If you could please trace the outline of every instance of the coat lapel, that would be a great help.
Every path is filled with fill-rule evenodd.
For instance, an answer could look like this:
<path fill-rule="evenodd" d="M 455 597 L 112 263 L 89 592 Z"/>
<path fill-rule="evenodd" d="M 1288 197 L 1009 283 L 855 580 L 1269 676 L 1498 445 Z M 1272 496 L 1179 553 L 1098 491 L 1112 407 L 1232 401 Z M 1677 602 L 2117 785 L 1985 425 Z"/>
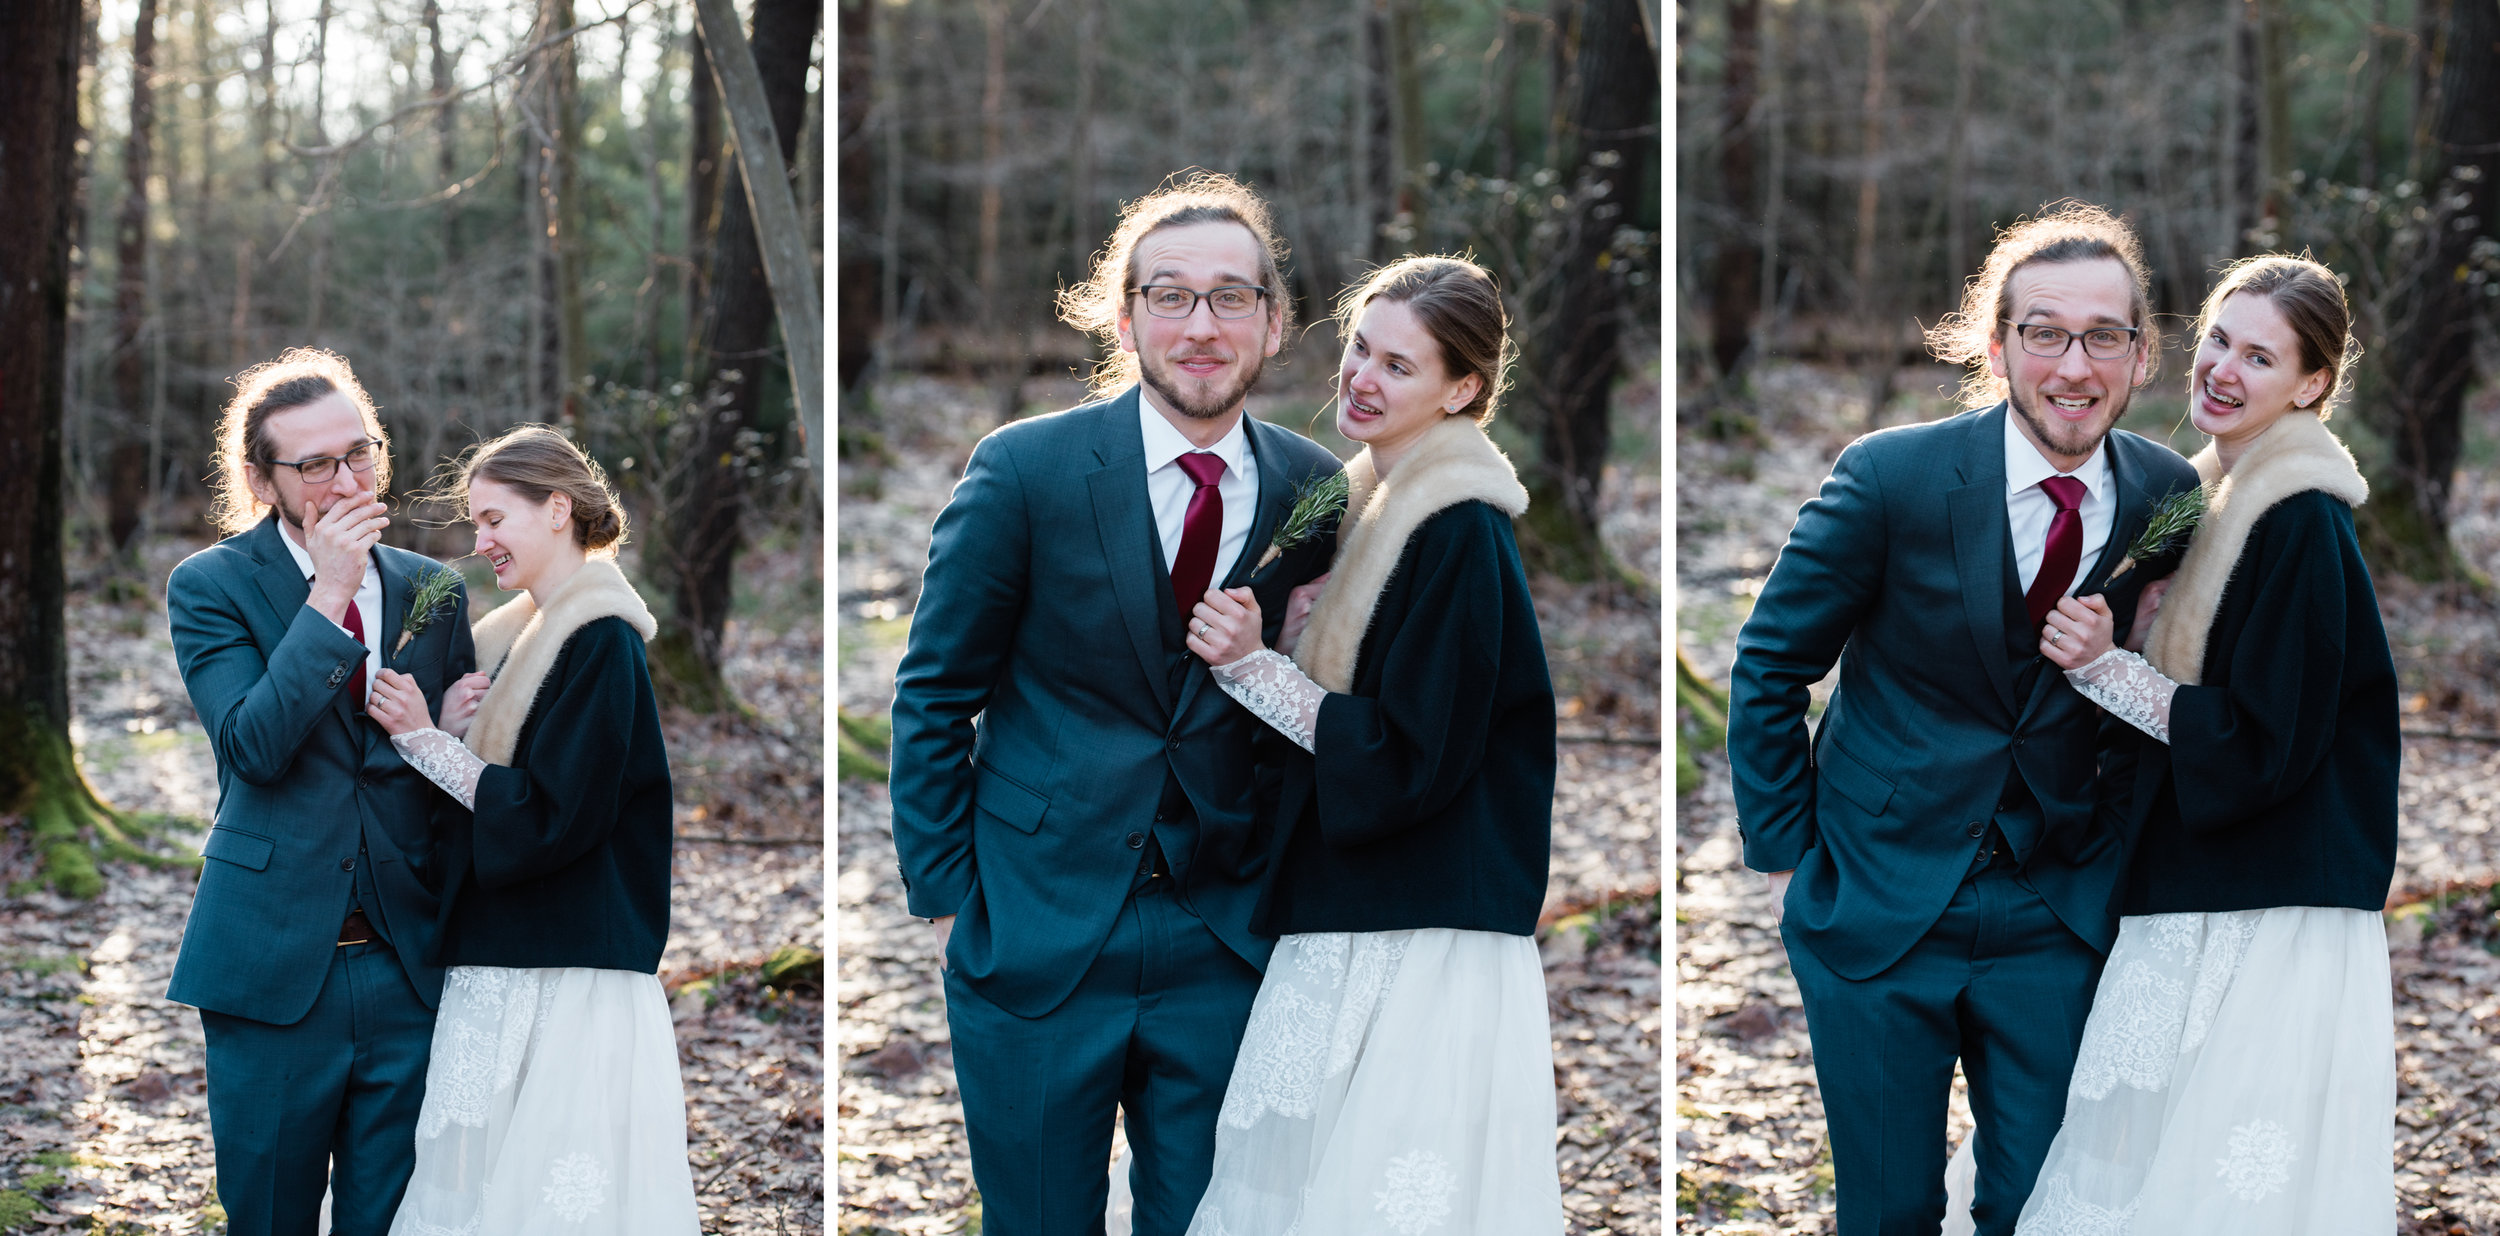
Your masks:
<path fill-rule="evenodd" d="M 1290 505 L 1292 487 L 1286 469 L 1286 450 L 1276 436 L 1287 432 L 1269 425 L 1244 412 L 1244 421 L 1259 479 L 1257 506 L 1247 539 L 1218 588 L 1240 587 L 1257 573 L 1259 561 Z M 1210 675 L 1194 658 L 1190 673 L 1186 674 L 1175 712 L 1186 711 Z"/>
<path fill-rule="evenodd" d="M 244 535 L 247 550 L 262 564 L 255 577 L 259 589 L 269 608 L 267 616 L 272 624 L 271 642 L 281 637 L 309 596 L 309 583 L 285 546 L 275 525 L 279 517 L 274 512 L 257 527 Z"/>
<path fill-rule="evenodd" d="M 2009 536 L 2002 443 L 2004 404 L 1974 419 L 1966 437 L 1959 473 L 1964 483 L 1946 493 L 1955 564 L 1966 621 L 1976 647 L 1977 660 L 2010 715 L 2020 710 L 2005 652 L 2003 561 Z"/>
<path fill-rule="evenodd" d="M 2074 591 L 2076 596 L 2089 596 L 2105 586 L 2109 574 L 2141 533 L 2150 513 L 2140 483 L 2129 466 L 2123 437 L 2114 431 L 2105 439 L 2112 475 L 2112 529 L 2101 553 Z"/>
<path fill-rule="evenodd" d="M 1094 448 L 1099 467 L 1085 477 L 1115 602 L 1142 671 L 1159 706 L 1169 714 L 1174 704 L 1164 673 L 1162 643 L 1156 606 L 1171 602 L 1156 586 L 1153 564 L 1144 554 L 1156 536 L 1142 468 L 1143 442 L 1138 426 L 1137 387 L 1100 408 Z"/>

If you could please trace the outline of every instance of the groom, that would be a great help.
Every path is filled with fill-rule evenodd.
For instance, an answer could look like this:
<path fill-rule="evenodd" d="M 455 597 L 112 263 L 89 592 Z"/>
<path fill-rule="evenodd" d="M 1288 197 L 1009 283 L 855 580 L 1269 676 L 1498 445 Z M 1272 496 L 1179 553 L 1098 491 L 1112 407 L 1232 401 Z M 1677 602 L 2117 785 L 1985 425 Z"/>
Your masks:
<path fill-rule="evenodd" d="M 2196 483 L 2195 471 L 2167 447 L 2112 428 L 2159 356 L 2140 245 L 2125 225 L 2094 206 L 2071 205 L 2007 230 L 1963 301 L 1961 338 L 1940 327 L 1944 358 L 1968 363 L 1994 406 L 1862 438 L 1842 453 L 1816 499 L 1806 504 L 1741 634 L 1732 679 L 1728 748 L 1747 865 L 1768 874 L 1806 1012 L 1828 1121 L 1842 1236 L 1936 1232 L 1943 1213 L 1947 1099 L 1958 1057 L 1979 1129 L 1974 1221 L 1982 1236 L 2010 1234 L 2055 1134 L 2097 975 L 2115 932 L 2110 896 L 2125 860 L 2123 839 L 2094 813 L 2099 784 L 2122 771 L 2096 765 L 2097 713 L 2038 652 L 2043 616 L 2060 597 L 2101 591 L 2160 499 Z M 2107 596 L 2125 641 L 2144 579 L 2130 570 Z M 1840 678 L 1818 728 L 1807 733 L 1808 691 L 1838 661 Z"/>
<path fill-rule="evenodd" d="M 1181 1234 L 1209 1180 L 1217 1112 L 1271 943 L 1248 930 L 1264 856 L 1253 840 L 1252 742 L 1261 727 L 1217 687 L 1183 645 L 1185 615 L 1211 585 L 1257 593 L 1273 644 L 1289 591 L 1324 568 L 1332 536 L 1269 557 L 1266 552 L 1298 486 L 1339 466 L 1322 447 L 1244 415 L 1244 397 L 1293 324 L 1266 203 L 1231 178 L 1203 173 L 1133 202 L 1086 283 L 1063 297 L 1063 316 L 1115 346 L 1096 389 L 1117 388 L 1112 398 L 1009 425 L 980 441 L 937 524 L 893 704 L 892 825 L 910 912 L 937 924 L 957 1077 L 987 1231 L 1048 1236 L 1101 1230 L 1114 1109 L 1126 1110 L 1138 1236 Z"/>
<path fill-rule="evenodd" d="M 167 998 L 201 1009 L 219 1197 L 234 1236 L 314 1232 L 326 1182 L 333 1197 L 332 1232 L 379 1236 L 388 1229 L 414 1164 L 414 1138 L 442 970 L 429 964 L 437 901 L 427 864 L 439 791 L 401 760 L 381 729 L 362 714 L 371 683 L 404 669 L 441 716 L 446 688 L 475 667 L 464 595 L 413 624 L 405 614 L 412 587 L 442 567 L 420 556 L 379 545 L 389 471 L 387 443 L 371 402 L 340 356 L 298 348 L 241 375 L 221 425 L 217 523 L 233 535 L 177 565 L 168 587 L 172 638 L 180 670 L 215 757 L 220 799 Z M 452 711 L 474 707 L 474 690 L 453 691 Z"/>

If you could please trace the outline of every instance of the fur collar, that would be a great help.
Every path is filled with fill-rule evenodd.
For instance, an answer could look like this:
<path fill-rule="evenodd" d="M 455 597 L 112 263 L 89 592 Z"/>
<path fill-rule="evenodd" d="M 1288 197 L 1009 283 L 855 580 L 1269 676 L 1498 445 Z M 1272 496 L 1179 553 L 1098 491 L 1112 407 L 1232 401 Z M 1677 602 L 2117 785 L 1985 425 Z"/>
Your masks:
<path fill-rule="evenodd" d="M 2211 443 L 2192 460 L 2209 494 L 2208 507 L 2183 557 L 2146 642 L 2146 658 L 2167 677 L 2186 685 L 2199 684 L 2210 628 L 2253 526 L 2270 507 L 2306 491 L 2323 491 L 2356 508 L 2367 499 L 2367 486 L 2345 445 L 2312 414 L 2292 410 L 2254 441 L 2226 474 Z"/>
<path fill-rule="evenodd" d="M 1293 659 L 1324 689 L 1342 693 L 1351 689 L 1356 661 L 1380 596 L 1394 572 L 1410 535 L 1431 515 L 1464 501 L 1481 500 L 1516 518 L 1527 509 L 1528 497 L 1509 461 L 1470 417 L 1451 415 L 1427 432 L 1385 482 L 1376 475 L 1368 447 L 1346 466 L 1349 481 L 1348 516 L 1340 524 L 1338 549 L 1330 577 L 1314 604 Z"/>
<path fill-rule="evenodd" d="M 545 611 L 539 610 L 526 593 L 479 619 L 472 628 L 478 664 L 495 677 L 471 724 L 465 743 L 487 763 L 508 765 L 539 690 L 567 639 L 585 624 L 603 617 L 621 617 L 648 641 L 656 634 L 656 619 L 611 558 L 590 559 L 554 593 Z"/>

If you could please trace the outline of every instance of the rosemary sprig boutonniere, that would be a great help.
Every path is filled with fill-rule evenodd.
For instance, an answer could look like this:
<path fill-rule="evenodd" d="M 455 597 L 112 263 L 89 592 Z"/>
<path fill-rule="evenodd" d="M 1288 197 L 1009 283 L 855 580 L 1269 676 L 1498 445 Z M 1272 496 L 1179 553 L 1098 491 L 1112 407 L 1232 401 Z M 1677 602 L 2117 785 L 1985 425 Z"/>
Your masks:
<path fill-rule="evenodd" d="M 2104 587 L 2108 587 L 2137 567 L 2172 558 L 2183 551 L 2206 511 L 2208 495 L 2205 487 L 2198 485 L 2174 492 L 2151 511 L 2143 530 L 2112 573 Z"/>
<path fill-rule="evenodd" d="M 393 660 L 419 634 L 429 627 L 435 619 L 450 609 L 455 590 L 461 581 L 454 571 L 438 566 L 431 572 L 419 578 L 409 598 L 401 632 L 392 650 Z"/>
<path fill-rule="evenodd" d="M 1288 550 L 1312 540 L 1342 514 L 1349 499 L 1349 478 L 1342 469 L 1323 476 L 1309 478 L 1296 487 L 1291 507 L 1257 565 L 1262 568 Z"/>

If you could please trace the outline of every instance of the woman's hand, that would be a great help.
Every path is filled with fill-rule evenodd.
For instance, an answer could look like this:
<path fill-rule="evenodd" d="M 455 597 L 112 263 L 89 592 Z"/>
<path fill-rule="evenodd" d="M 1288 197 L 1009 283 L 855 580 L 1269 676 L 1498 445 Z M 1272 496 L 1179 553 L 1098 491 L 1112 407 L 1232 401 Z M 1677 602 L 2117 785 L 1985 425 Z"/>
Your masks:
<path fill-rule="evenodd" d="M 2141 653 L 2148 639 L 2150 629 L 2166 594 L 2176 576 L 2166 576 L 2145 585 L 2139 593 L 2133 625 L 2125 648 Z"/>
<path fill-rule="evenodd" d="M 2114 619 L 2104 597 L 2096 595 L 2086 598 L 2062 597 L 2045 621 L 2039 646 L 2041 653 L 2063 670 L 2079 669 L 2111 650 Z"/>
<path fill-rule="evenodd" d="M 446 688 L 443 699 L 443 712 L 439 728 L 458 738 L 464 738 L 473 720 L 483 695 L 494 681 L 485 673 L 471 672 Z"/>
<path fill-rule="evenodd" d="M 389 734 L 398 735 L 432 727 L 433 723 L 422 691 L 414 677 L 385 667 L 375 677 L 366 709 L 368 715 Z"/>
<path fill-rule="evenodd" d="M 1243 587 L 1220 591 L 1210 588 L 1186 620 L 1188 649 L 1211 666 L 1227 665 L 1264 648 L 1261 629 L 1261 612 L 1251 588 Z"/>
<path fill-rule="evenodd" d="M 1291 657 L 1298 644 L 1299 636 L 1306 627 L 1312 606 L 1329 577 L 1329 573 L 1323 573 L 1310 581 L 1291 590 L 1279 633 L 1277 651 Z"/>

